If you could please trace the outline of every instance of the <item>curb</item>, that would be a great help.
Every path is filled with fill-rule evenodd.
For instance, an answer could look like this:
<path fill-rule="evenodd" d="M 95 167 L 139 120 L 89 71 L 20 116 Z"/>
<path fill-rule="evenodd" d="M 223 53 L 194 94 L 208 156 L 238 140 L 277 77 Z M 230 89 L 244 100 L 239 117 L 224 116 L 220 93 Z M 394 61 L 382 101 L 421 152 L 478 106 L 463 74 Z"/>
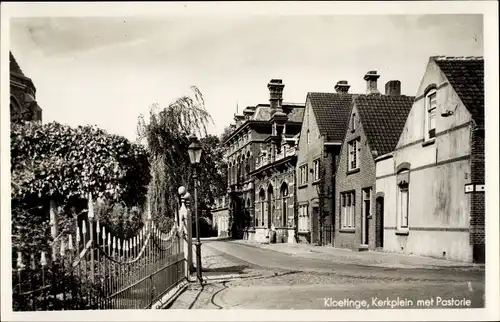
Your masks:
<path fill-rule="evenodd" d="M 403 268 L 429 269 L 436 270 L 445 268 L 452 269 L 484 269 L 485 265 L 483 264 L 477 264 L 473 263 L 469 264 L 465 263 L 460 265 L 435 265 L 431 264 L 405 265 L 381 264 L 359 263 L 348 263 L 353 264 L 360 266 L 370 267 L 389 268 Z M 244 245 L 251 247 L 273 251 L 292 256 L 301 257 L 302 254 L 298 253 L 297 254 L 293 253 L 286 252 L 270 247 L 263 247 L 260 245 L 270 245 L 264 242 L 260 243 L 256 242 L 235 242 L 235 244 L 239 244 Z M 323 253 L 325 252 L 318 251 L 306 250 L 311 253 Z M 328 255 L 335 256 L 333 253 Z M 384 252 L 380 252 L 383 254 L 388 254 Z"/>
<path fill-rule="evenodd" d="M 216 241 L 220 241 L 231 240 L 231 238 L 229 237 L 203 237 L 205 238 L 200 238 L 200 242 Z M 193 243 L 197 242 L 196 241 L 196 238 L 192 238 Z"/>
<path fill-rule="evenodd" d="M 168 292 L 159 300 L 154 304 L 152 305 L 151 309 L 168 309 L 173 303 L 187 288 L 189 284 L 189 282 L 185 279 Z"/>
<path fill-rule="evenodd" d="M 259 277 L 263 275 L 255 274 L 251 275 L 239 274 L 227 274 L 229 275 L 210 276 L 204 277 L 203 280 L 204 282 L 211 281 L 229 280 L 246 278 Z"/>

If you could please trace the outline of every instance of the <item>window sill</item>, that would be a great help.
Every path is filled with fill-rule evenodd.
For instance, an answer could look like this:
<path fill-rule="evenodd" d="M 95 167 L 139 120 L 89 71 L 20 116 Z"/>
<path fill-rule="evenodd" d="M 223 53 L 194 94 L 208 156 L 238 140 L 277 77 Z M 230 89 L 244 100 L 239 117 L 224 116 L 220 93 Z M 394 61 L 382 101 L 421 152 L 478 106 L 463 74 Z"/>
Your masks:
<path fill-rule="evenodd" d="M 310 231 L 306 231 L 304 230 L 300 231 L 299 229 L 298 234 L 306 234 L 310 233 Z"/>
<path fill-rule="evenodd" d="M 354 174 L 360 172 L 360 168 L 358 168 L 351 170 L 347 171 L 347 173 L 345 174 L 349 175 Z"/>
<path fill-rule="evenodd" d="M 321 181 L 321 179 L 319 179 L 314 181 L 313 180 L 312 185 L 316 185 L 320 183 Z"/>
<path fill-rule="evenodd" d="M 342 233 L 355 233 L 355 229 L 343 228 L 345 229 L 340 229 L 339 232 Z"/>
<path fill-rule="evenodd" d="M 431 145 L 435 143 L 435 138 L 431 138 L 433 139 L 429 139 L 423 142 L 422 145 L 423 147 Z"/>
<path fill-rule="evenodd" d="M 407 229 L 399 229 L 395 231 L 396 236 L 397 235 L 408 236 L 409 234 L 409 230 Z"/>
<path fill-rule="evenodd" d="M 300 189 L 304 188 L 308 186 L 308 183 L 304 183 L 306 184 L 302 184 L 298 186 L 298 189 Z"/>

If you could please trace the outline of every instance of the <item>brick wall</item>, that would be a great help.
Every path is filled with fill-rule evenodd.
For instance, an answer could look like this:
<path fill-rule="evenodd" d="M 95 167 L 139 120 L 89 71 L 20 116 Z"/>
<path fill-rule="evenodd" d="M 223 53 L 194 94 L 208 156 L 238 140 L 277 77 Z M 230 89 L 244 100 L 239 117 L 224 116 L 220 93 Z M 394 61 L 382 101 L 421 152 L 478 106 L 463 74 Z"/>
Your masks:
<path fill-rule="evenodd" d="M 376 169 L 372 154 L 362 127 L 361 123 L 357 122 L 355 132 L 348 128 L 342 148 L 337 169 L 336 177 L 335 200 L 335 223 L 334 246 L 339 247 L 356 249 L 360 246 L 362 237 L 361 228 L 362 209 L 363 197 L 362 192 L 364 188 L 371 188 L 371 218 L 366 220 L 369 226 L 369 249 L 375 249 L 376 229 L 375 225 L 376 221 L 375 204 L 375 180 Z M 354 231 L 341 230 L 341 192 L 355 190 L 355 216 L 354 223 L 355 227 Z M 360 138 L 360 164 L 358 172 L 348 174 L 348 143 L 355 138 Z M 354 106 L 352 113 L 359 115 Z"/>
<path fill-rule="evenodd" d="M 332 228 L 334 224 L 335 200 L 335 186 L 334 182 L 335 162 L 334 160 L 339 153 L 339 147 L 335 146 L 335 147 L 325 149 L 324 152 L 321 165 L 323 177 L 322 178 L 322 193 L 324 200 L 322 205 L 323 209 L 323 218 L 324 218 L 322 226 L 326 229 L 322 234 L 323 243 L 330 244 L 333 242 L 333 232 L 329 237 L 326 231 L 327 230 Z"/>
<path fill-rule="evenodd" d="M 314 215 L 313 210 L 313 201 L 318 198 L 317 184 L 312 184 L 313 179 L 312 175 L 309 171 L 313 166 L 313 160 L 316 160 L 318 157 L 322 159 L 323 147 L 323 138 L 319 130 L 312 107 L 308 99 L 306 103 L 298 148 L 298 152 L 296 169 L 297 187 L 297 199 L 298 205 L 308 205 L 309 223 L 309 233 L 302 232 L 298 233 L 299 242 L 314 243 L 319 242 L 319 217 Z M 308 183 L 301 185 L 299 180 L 300 174 L 300 167 L 306 164 L 308 165 Z M 310 143 L 307 142 L 307 132 L 309 131 Z"/>
<path fill-rule="evenodd" d="M 477 192 L 470 195 L 471 206 L 470 233 L 470 242 L 473 247 L 473 260 L 476 262 L 484 262 L 485 242 L 485 192 Z M 478 184 L 485 184 L 485 160 L 484 129 L 473 127 L 471 135 L 471 182 Z"/>

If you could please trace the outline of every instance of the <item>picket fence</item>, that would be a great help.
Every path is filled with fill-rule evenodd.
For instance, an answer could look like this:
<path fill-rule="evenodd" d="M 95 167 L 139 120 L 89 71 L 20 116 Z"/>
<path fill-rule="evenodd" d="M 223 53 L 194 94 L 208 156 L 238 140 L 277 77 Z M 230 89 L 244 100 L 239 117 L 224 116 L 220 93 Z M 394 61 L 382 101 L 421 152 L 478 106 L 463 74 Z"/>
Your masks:
<path fill-rule="evenodd" d="M 17 251 L 17 261 L 13 270 L 13 309 L 17 311 L 100 309 L 148 309 L 163 296 L 186 278 L 186 272 L 184 252 L 184 239 L 179 228 L 175 223 L 170 232 L 163 232 L 156 226 L 149 213 L 144 226 L 135 237 L 124 240 L 112 235 L 98 220 L 94 221 L 91 197 L 89 203 L 88 217 L 74 233 L 59 237 L 48 252 L 25 254 Z"/>

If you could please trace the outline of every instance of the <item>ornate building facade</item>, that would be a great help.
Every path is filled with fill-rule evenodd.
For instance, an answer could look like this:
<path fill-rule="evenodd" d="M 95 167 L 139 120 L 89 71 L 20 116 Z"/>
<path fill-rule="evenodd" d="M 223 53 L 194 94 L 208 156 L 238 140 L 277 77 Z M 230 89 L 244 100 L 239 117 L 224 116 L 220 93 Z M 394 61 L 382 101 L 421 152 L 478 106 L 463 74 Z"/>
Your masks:
<path fill-rule="evenodd" d="M 268 85 L 270 93 L 270 103 L 247 107 L 241 115 L 235 115 L 234 131 L 225 142 L 226 158 L 228 167 L 229 218 L 232 237 L 263 241 L 270 237 L 270 230 L 276 241 L 289 241 L 295 228 L 294 213 L 295 196 L 294 192 L 295 146 L 302 122 L 304 104 L 283 103 L 282 96 L 284 85 L 281 80 L 273 79 Z"/>
<path fill-rule="evenodd" d="M 10 52 L 9 58 L 10 62 L 10 118 L 12 123 L 20 120 L 31 121 L 42 121 L 42 109 L 38 105 L 36 99 L 36 89 L 32 80 L 28 77 L 26 77 L 20 67 L 12 53 Z"/>

